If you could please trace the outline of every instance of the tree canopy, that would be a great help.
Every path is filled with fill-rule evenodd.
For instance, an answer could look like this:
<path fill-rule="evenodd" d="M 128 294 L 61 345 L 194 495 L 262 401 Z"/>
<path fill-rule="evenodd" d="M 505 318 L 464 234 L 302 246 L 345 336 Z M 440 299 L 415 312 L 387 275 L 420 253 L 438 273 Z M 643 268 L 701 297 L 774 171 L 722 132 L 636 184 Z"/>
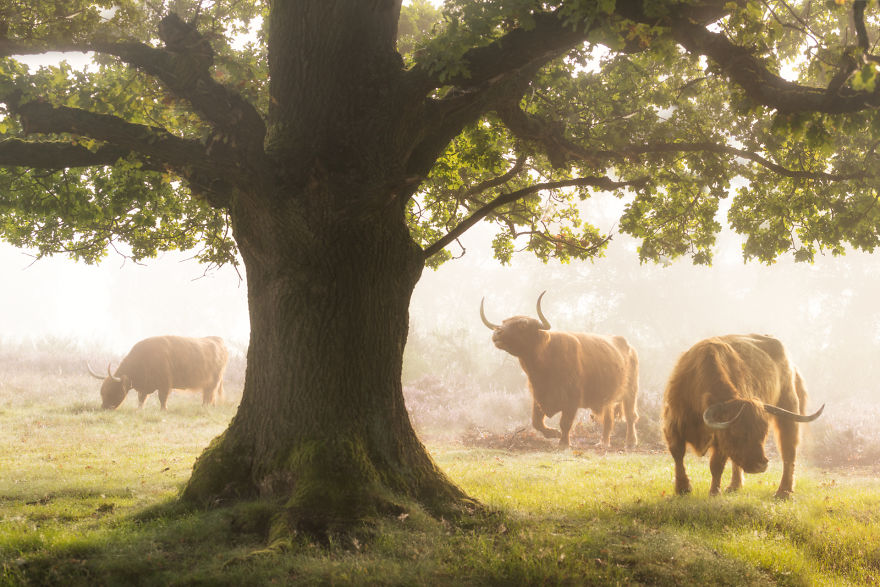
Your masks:
<path fill-rule="evenodd" d="M 611 236 L 581 216 L 578 201 L 606 189 L 629 201 L 617 228 L 640 239 L 643 259 L 691 255 L 696 263 L 710 263 L 718 226 L 718 208 L 740 176 L 728 215 L 733 228 L 747 236 L 744 256 L 770 262 L 784 251 L 808 261 L 819 251 L 842 253 L 847 245 L 871 251 L 878 244 L 875 161 L 880 124 L 873 111 L 880 99 L 875 83 L 878 67 L 871 33 L 876 23 L 865 2 L 621 2 L 448 1 L 442 8 L 417 0 L 402 8 L 398 46 L 409 75 L 432 90 L 431 101 L 451 130 L 437 129 L 444 147 L 438 159 L 412 168 L 417 189 L 409 203 L 410 227 L 434 266 L 457 254 L 454 239 L 479 220 L 495 225 L 494 254 L 505 262 L 514 251 L 528 249 L 544 259 L 588 258 L 600 254 Z M 237 262 L 226 211 L 224 170 L 235 156 L 229 146 L 260 140 L 269 106 L 264 3 L 79 1 L 6 4 L 0 66 L 0 235 L 13 244 L 96 262 L 119 240 L 139 260 L 166 248 L 199 248 L 202 261 Z M 58 51 L 92 51 L 94 63 L 84 73 L 62 63 L 29 71 L 14 56 Z M 542 51 L 559 57 L 531 65 L 523 55 Z M 459 133 L 454 116 L 473 118 Z M 161 21 L 170 12 L 181 18 Z"/>

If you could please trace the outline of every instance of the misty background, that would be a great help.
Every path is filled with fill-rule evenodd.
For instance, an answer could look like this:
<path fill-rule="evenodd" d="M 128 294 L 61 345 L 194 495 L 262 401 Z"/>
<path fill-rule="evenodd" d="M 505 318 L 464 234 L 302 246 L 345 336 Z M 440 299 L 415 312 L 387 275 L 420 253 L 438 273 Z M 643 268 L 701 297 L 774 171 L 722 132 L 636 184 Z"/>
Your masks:
<path fill-rule="evenodd" d="M 530 401 L 525 378 L 516 359 L 494 348 L 477 310 L 484 295 L 487 315 L 494 323 L 516 314 L 534 315 L 539 292 L 547 290 L 542 309 L 555 329 L 625 335 L 640 357 L 640 431 L 643 441 L 660 443 L 659 406 L 665 381 L 678 355 L 702 338 L 720 334 L 756 332 L 778 336 L 805 378 L 812 408 L 828 403 L 824 417 L 810 427 L 821 435 L 825 426 L 845 424 L 851 436 L 873 431 L 878 413 L 876 360 L 880 353 L 880 266 L 872 255 L 852 251 L 844 257 L 818 256 L 815 264 L 796 263 L 786 256 L 770 267 L 742 260 L 740 237 L 726 230 L 719 237 L 713 267 L 693 266 L 688 258 L 660 265 L 640 264 L 635 240 L 616 233 L 605 256 L 592 262 L 542 263 L 527 252 L 517 255 L 508 267 L 491 258 L 491 231 L 477 226 L 460 240 L 466 254 L 435 271 L 426 268 L 414 292 L 403 375 L 405 395 L 416 427 L 422 432 L 441 432 L 447 436 L 521 431 L 529 425 Z M 111 253 L 100 266 L 90 266 L 58 256 L 35 261 L 29 253 L 0 244 L 0 359 L 7 363 L 34 350 L 78 357 L 63 369 L 84 370 L 82 356 L 102 371 L 108 361 L 118 361 L 137 340 L 153 335 L 223 336 L 232 353 L 226 390 L 241 390 L 248 336 L 247 293 L 243 268 L 224 267 L 207 271 L 185 252 L 166 253 L 141 265 Z M 603 230 L 613 231 L 624 202 L 602 194 L 584 203 L 585 217 Z M 581 426 L 590 424 L 586 411 L 580 411 Z"/>

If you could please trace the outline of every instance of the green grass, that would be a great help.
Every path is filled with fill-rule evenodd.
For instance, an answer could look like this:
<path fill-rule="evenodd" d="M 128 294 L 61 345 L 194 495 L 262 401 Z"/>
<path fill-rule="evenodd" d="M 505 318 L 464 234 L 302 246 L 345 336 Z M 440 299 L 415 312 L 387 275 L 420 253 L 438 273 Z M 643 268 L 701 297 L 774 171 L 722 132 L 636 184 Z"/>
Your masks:
<path fill-rule="evenodd" d="M 780 502 L 772 497 L 781 475 L 778 462 L 765 474 L 748 476 L 741 493 L 708 499 L 708 462 L 690 455 L 686 461 L 696 490 L 690 497 L 672 497 L 672 461 L 665 452 L 618 453 L 533 451 L 520 453 L 427 443 L 438 464 L 472 496 L 488 506 L 489 512 L 452 523 L 435 519 L 418 510 L 321 545 L 301 536 L 287 552 L 254 554 L 265 547 L 267 508 L 256 502 L 204 511 L 182 509 L 174 500 L 203 446 L 226 427 L 236 406 L 202 407 L 198 395 L 172 394 L 167 413 L 160 412 L 154 396 L 140 412 L 132 396 L 115 412 L 100 411 L 97 382 L 86 377 L 0 373 L 0 585 L 261 585 L 265 584 L 496 585 L 526 584 L 669 585 L 860 585 L 880 582 L 880 483 L 869 470 L 824 470 L 800 464 L 794 500 Z"/>

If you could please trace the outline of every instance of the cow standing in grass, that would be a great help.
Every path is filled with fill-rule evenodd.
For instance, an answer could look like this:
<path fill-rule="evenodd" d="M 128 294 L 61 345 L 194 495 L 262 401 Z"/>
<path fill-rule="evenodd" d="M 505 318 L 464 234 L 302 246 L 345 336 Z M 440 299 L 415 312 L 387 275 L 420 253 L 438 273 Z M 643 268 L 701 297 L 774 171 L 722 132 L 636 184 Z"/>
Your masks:
<path fill-rule="evenodd" d="M 506 319 L 500 326 L 489 322 L 485 315 L 483 300 L 480 307 L 482 322 L 493 331 L 492 339 L 496 347 L 517 357 L 528 379 L 533 401 L 532 422 L 534 428 L 549 438 L 560 438 L 560 447 L 568 447 L 570 430 L 579 408 L 589 408 L 603 423 L 602 445 L 609 447 L 616 408 L 622 405 L 627 428 L 626 444 L 629 448 L 637 444 L 635 425 L 638 418 L 636 403 L 638 388 L 638 360 L 636 352 L 623 337 L 576 332 L 550 331 L 551 326 L 541 310 L 541 301 L 546 291 L 537 298 L 537 313 L 540 320 L 524 316 L 516 316 Z M 550 417 L 560 412 L 560 431 L 548 428 L 544 422 L 545 417 Z"/>
<path fill-rule="evenodd" d="M 167 399 L 172 389 L 202 391 L 203 404 L 214 404 L 222 398 L 223 390 L 222 380 L 229 355 L 221 337 L 192 338 L 176 336 L 158 336 L 145 339 L 135 344 L 116 370 L 115 374 L 111 374 L 109 363 L 107 377 L 95 373 L 89 365 L 89 373 L 103 381 L 101 389 L 102 407 L 106 409 L 115 409 L 121 404 L 130 389 L 134 389 L 138 392 L 139 407 L 142 407 L 148 395 L 157 390 L 162 411 L 166 409 Z"/>
<path fill-rule="evenodd" d="M 821 413 L 825 405 L 812 415 L 805 415 L 806 394 L 802 378 L 789 361 L 783 345 L 773 337 L 752 334 L 748 335 L 731 335 L 707 339 L 697 343 L 680 357 L 669 380 L 665 393 L 663 410 L 664 432 L 669 449 L 675 463 L 675 490 L 677 494 L 690 493 L 691 485 L 685 470 L 683 460 L 688 444 L 701 456 L 711 449 L 710 464 L 711 479 L 710 496 L 719 494 L 722 473 L 729 458 L 732 462 L 732 474 L 728 491 L 739 490 L 743 481 L 743 473 L 758 473 L 766 470 L 769 462 L 764 453 L 764 445 L 770 422 L 775 428 L 778 448 L 783 462 L 782 478 L 776 496 L 786 498 L 793 492 L 793 474 L 799 434 L 798 422 L 813 422 Z"/>

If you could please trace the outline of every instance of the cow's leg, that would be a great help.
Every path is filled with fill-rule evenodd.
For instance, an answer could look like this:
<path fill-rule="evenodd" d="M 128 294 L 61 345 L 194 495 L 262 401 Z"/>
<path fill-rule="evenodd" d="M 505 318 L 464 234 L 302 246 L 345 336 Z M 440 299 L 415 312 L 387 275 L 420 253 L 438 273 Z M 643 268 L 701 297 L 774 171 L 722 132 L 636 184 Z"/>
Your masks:
<path fill-rule="evenodd" d="M 577 412 L 577 408 L 569 410 L 570 409 L 563 410 L 560 419 L 560 425 L 561 433 L 559 445 L 560 448 L 564 448 L 569 446 L 569 435 Z"/>
<path fill-rule="evenodd" d="M 789 498 L 793 491 L 793 477 L 795 465 L 796 452 L 798 441 L 798 423 L 788 420 L 777 419 L 776 434 L 777 445 L 783 462 L 783 472 L 779 487 L 775 495 L 778 498 Z"/>
<path fill-rule="evenodd" d="M 158 391 L 158 395 L 160 403 L 161 410 L 166 410 L 166 402 L 171 390 L 170 388 L 160 388 Z"/>
<path fill-rule="evenodd" d="M 217 380 L 219 381 L 213 382 L 203 389 L 203 405 L 216 405 L 222 397 L 223 389 L 222 380 Z"/>
<path fill-rule="evenodd" d="M 636 408 L 636 401 L 635 397 L 628 397 L 623 401 L 624 415 L 626 422 L 626 448 L 632 448 L 638 445 L 638 439 L 635 426 L 639 418 Z"/>
<path fill-rule="evenodd" d="M 731 479 L 730 483 L 726 489 L 727 492 L 734 492 L 738 490 L 742 487 L 743 483 L 743 473 L 742 468 L 735 463 L 732 463 L 732 470 Z"/>
<path fill-rule="evenodd" d="M 543 434 L 547 438 L 560 438 L 561 434 L 559 431 L 548 428 L 544 423 L 545 414 L 537 402 L 533 400 L 532 417 L 532 424 L 535 429 Z"/>
<path fill-rule="evenodd" d="M 603 427 L 601 445 L 606 448 L 610 448 L 611 444 L 610 440 L 614 425 L 614 413 L 615 409 L 614 405 L 610 404 L 604 407 L 602 414 L 602 421 Z"/>
<path fill-rule="evenodd" d="M 683 440 L 670 438 L 667 433 L 667 443 L 675 464 L 675 493 L 679 495 L 688 494 L 692 491 L 691 485 L 684 466 L 684 458 L 686 450 L 686 444 Z"/>
<path fill-rule="evenodd" d="M 711 480 L 709 495 L 718 495 L 720 491 L 721 478 L 728 459 L 728 456 L 720 450 L 717 446 L 713 446 L 709 466 L 710 466 Z"/>
<path fill-rule="evenodd" d="M 150 392 L 144 392 L 138 391 L 138 409 L 142 409 L 147 398 Z"/>

